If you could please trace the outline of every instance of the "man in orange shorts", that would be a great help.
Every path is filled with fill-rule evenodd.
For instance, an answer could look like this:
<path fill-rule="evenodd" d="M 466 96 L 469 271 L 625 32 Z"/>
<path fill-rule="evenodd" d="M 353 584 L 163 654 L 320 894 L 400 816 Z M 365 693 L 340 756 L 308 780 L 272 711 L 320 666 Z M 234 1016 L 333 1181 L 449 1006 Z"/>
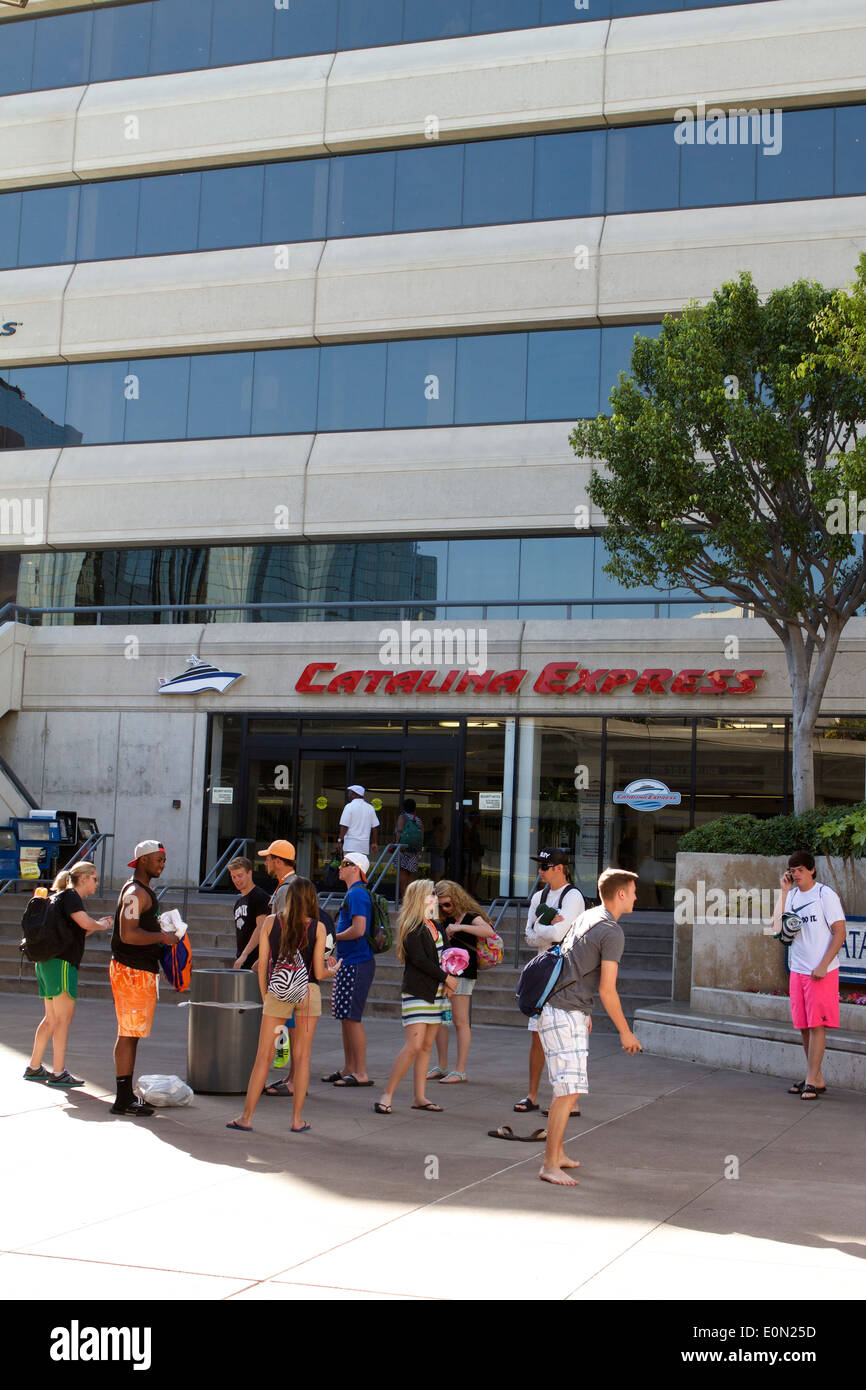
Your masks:
<path fill-rule="evenodd" d="M 166 859 L 164 848 L 157 840 L 147 840 L 136 845 L 131 866 L 135 874 L 121 889 L 115 913 L 111 946 L 110 979 L 118 1024 L 118 1034 L 114 1051 L 116 1078 L 116 1098 L 110 1113 L 118 1115 L 151 1116 L 154 1109 L 134 1096 L 133 1075 L 139 1037 L 149 1037 L 158 996 L 158 977 L 162 946 L 175 940 L 160 929 L 157 897 L 150 888 L 150 881 L 162 874 Z"/>

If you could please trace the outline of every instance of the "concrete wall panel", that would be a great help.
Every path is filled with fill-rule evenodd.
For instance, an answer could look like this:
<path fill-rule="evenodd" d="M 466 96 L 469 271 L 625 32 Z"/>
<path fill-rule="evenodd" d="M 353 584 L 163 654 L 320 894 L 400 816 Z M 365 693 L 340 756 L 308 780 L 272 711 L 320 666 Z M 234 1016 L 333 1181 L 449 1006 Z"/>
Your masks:
<path fill-rule="evenodd" d="M 59 360 L 64 291 L 74 268 L 69 265 L 0 271 L 0 322 L 15 321 L 19 326 L 13 335 L 0 337 L 0 370 L 4 364 L 27 365 Z"/>
<path fill-rule="evenodd" d="M 38 186 L 71 179 L 75 146 L 76 112 L 87 88 L 80 86 L 0 97 L 0 189 Z"/>

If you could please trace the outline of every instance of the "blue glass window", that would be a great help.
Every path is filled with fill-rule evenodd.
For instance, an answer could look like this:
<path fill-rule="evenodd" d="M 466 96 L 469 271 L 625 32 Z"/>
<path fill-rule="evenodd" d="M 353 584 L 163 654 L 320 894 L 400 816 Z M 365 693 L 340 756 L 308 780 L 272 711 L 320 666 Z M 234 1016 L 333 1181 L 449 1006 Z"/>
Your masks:
<path fill-rule="evenodd" d="M 81 189 L 77 260 L 130 257 L 136 254 L 140 181 L 134 179 L 88 184 Z"/>
<path fill-rule="evenodd" d="M 304 433 L 315 432 L 316 422 L 320 349 L 315 348 L 256 352 L 253 395 L 252 430 L 253 435 Z"/>
<path fill-rule="evenodd" d="M 613 18 L 653 13 L 660 13 L 680 10 L 683 6 L 683 0 L 612 0 L 612 9 L 611 13 Z"/>
<path fill-rule="evenodd" d="M 590 131 L 547 136 L 536 140 L 534 201 L 532 215 L 537 219 L 598 215 L 604 212 L 604 186 L 606 137 L 604 131 Z"/>
<path fill-rule="evenodd" d="M 577 8 L 577 0 L 542 0 L 541 25 L 551 25 L 585 20 L 593 21 L 610 18 L 610 0 L 579 0 L 583 8 Z"/>
<path fill-rule="evenodd" d="M 396 157 L 396 181 L 394 231 L 398 232 L 459 226 L 461 222 L 462 189 L 464 152 L 461 145 L 415 149 L 399 152 Z"/>
<path fill-rule="evenodd" d="M 327 158 L 271 165 L 265 170 L 264 195 L 263 238 L 265 242 L 282 243 L 324 238 L 326 229 L 329 164 Z"/>
<path fill-rule="evenodd" d="M 762 146 L 757 155 L 757 197 L 762 200 L 782 200 L 831 196 L 833 192 L 833 110 L 814 110 L 806 111 L 766 112 L 762 120 Z"/>
<path fill-rule="evenodd" d="M 236 0 L 213 0 L 213 22 L 210 57 L 210 66 L 240 64 L 271 59 L 275 10 L 273 0 L 243 0 L 242 5 Z"/>
<path fill-rule="evenodd" d="M 838 195 L 859 194 L 866 192 L 866 106 L 843 107 L 836 110 L 835 141 L 836 151 L 834 192 Z"/>
<path fill-rule="evenodd" d="M 483 335 L 458 339 L 455 424 L 477 424 L 523 420 L 525 410 L 527 337 L 525 333 L 498 335 Z"/>
<path fill-rule="evenodd" d="M 141 180 L 139 227 L 137 252 L 140 256 L 183 252 L 195 250 L 198 240 L 198 225 L 201 179 L 201 173 L 186 173 L 145 178 Z"/>
<path fill-rule="evenodd" d="M 539 26 L 540 0 L 472 0 L 472 33 L 479 33 L 512 30 Z"/>
<path fill-rule="evenodd" d="M 611 129 L 608 134 L 606 207 L 608 214 L 677 207 L 679 147 L 675 142 L 673 125 L 666 124 L 625 129 Z"/>
<path fill-rule="evenodd" d="M 212 0 L 185 0 L 182 5 L 161 3 L 154 6 L 151 46 L 150 73 L 180 72 L 199 69 L 208 66 L 212 12 Z"/>
<path fill-rule="evenodd" d="M 198 246 L 204 250 L 226 247 L 259 245 L 261 240 L 262 207 L 264 174 L 263 166 L 250 166 L 206 171 L 202 175 Z"/>
<path fill-rule="evenodd" d="M 146 75 L 148 71 L 153 6 L 149 4 L 135 4 L 127 6 L 112 7 L 96 11 L 93 16 L 92 49 L 90 72 L 90 80 L 95 82 Z"/>
<path fill-rule="evenodd" d="M 337 26 L 338 0 L 291 0 L 288 8 L 275 9 L 274 24 L 273 57 L 278 58 L 334 52 L 337 45 Z"/>
<path fill-rule="evenodd" d="M 135 382 L 130 382 L 126 391 L 125 438 L 127 442 L 182 439 L 186 438 L 189 389 L 190 359 L 186 357 L 132 360 L 128 365 L 128 375 L 136 378 Z"/>
<path fill-rule="evenodd" d="M 207 354 L 190 358 L 190 372 L 188 434 L 190 438 L 244 436 L 250 433 L 254 353 Z"/>
<path fill-rule="evenodd" d="M 66 402 L 68 369 L 66 365 L 38 368 L 20 368 L 2 372 L 3 378 L 23 394 L 23 403 L 31 409 L 25 412 L 32 420 L 32 427 L 28 434 L 27 447 L 40 447 L 40 426 L 45 434 L 51 435 L 50 426 L 57 426 L 53 443 L 57 442 L 56 434 L 62 430 L 66 419 Z M 79 442 L 71 436 L 67 442 L 72 443 Z"/>
<path fill-rule="evenodd" d="M 33 87 L 38 88 L 58 88 L 85 82 L 89 67 L 92 15 L 87 11 L 42 18 L 34 22 L 36 28 L 33 69 Z"/>
<path fill-rule="evenodd" d="M 485 225 L 529 220 L 532 215 L 532 179 L 534 138 L 513 139 L 466 144 L 465 151 L 464 204 L 464 225 Z"/>
<path fill-rule="evenodd" d="M 449 542 L 448 589 L 448 600 L 475 599 L 481 603 L 497 600 L 516 600 L 518 596 L 520 561 L 520 540 L 516 538 L 481 538 L 466 542 Z M 503 616 L 500 609 L 496 616 Z"/>
<path fill-rule="evenodd" d="M 429 0 L 404 0 L 404 15 L 403 42 L 430 40 L 466 35 L 470 30 L 471 0 L 441 0 L 433 6 Z"/>
<path fill-rule="evenodd" d="M 339 16 L 338 47 L 344 50 L 400 43 L 402 35 L 402 0 L 375 0 L 374 5 L 368 0 L 341 0 Z"/>
<path fill-rule="evenodd" d="M 319 415 L 318 429 L 322 431 L 373 429 L 382 428 L 384 420 L 385 370 L 387 346 L 383 343 L 331 346 L 321 349 Z"/>
<path fill-rule="evenodd" d="M 634 340 L 637 335 L 656 339 L 662 331 L 661 325 L 630 325 L 603 328 L 602 334 L 599 412 L 610 414 L 609 401 L 610 392 L 617 383 L 620 372 L 630 373 Z"/>
<path fill-rule="evenodd" d="M 388 352 L 385 428 L 406 428 L 451 424 L 454 418 L 454 389 L 456 346 L 454 338 L 389 343 Z"/>
<path fill-rule="evenodd" d="M 572 598 L 592 596 L 593 537 L 570 537 L 523 537 L 520 543 L 519 598 L 526 600 L 544 600 L 559 594 Z M 541 610 L 527 609 L 527 615 L 541 616 Z"/>
<path fill-rule="evenodd" d="M 84 446 L 112 442 L 123 438 L 126 384 L 128 369 L 126 362 L 70 364 L 67 401 L 67 420 L 81 433 Z"/>
<path fill-rule="evenodd" d="M 528 375 L 526 420 L 540 420 L 595 418 L 598 408 L 601 329 L 534 332 L 528 335 Z"/>
<path fill-rule="evenodd" d="M 334 158 L 331 163 L 328 233 L 330 237 L 354 236 L 390 232 L 393 225 L 395 153 L 375 153 L 369 154 Z"/>
<path fill-rule="evenodd" d="M 24 191 L 22 195 L 21 231 L 19 245 L 19 265 L 26 266 L 70 263 L 74 261 L 79 193 L 77 186 Z"/>
<path fill-rule="evenodd" d="M 21 193 L 16 193 L 0 194 L 0 269 L 14 268 L 18 262 L 18 247 L 21 206 Z"/>
<path fill-rule="evenodd" d="M 756 147 L 749 143 L 729 143 L 729 133 L 739 134 L 739 122 L 725 122 L 704 121 L 687 124 L 676 122 L 675 127 L 684 139 L 689 138 L 693 143 L 683 143 L 680 149 L 680 205 L 685 207 L 740 204 L 755 201 Z M 726 143 L 707 143 L 707 136 L 714 140 L 723 133 Z"/>
<path fill-rule="evenodd" d="M 3 26 L 2 41 L 0 45 L 0 95 L 29 90 L 31 85 L 34 44 L 37 22 L 30 21 L 15 23 L 7 23 Z"/>

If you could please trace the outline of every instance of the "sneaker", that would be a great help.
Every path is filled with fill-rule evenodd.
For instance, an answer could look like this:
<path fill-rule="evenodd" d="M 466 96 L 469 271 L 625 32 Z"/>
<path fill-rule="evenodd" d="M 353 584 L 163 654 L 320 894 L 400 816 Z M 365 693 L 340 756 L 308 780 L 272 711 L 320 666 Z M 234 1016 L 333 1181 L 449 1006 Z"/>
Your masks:
<path fill-rule="evenodd" d="M 47 1082 L 48 1086 L 67 1087 L 69 1088 L 82 1086 L 84 1084 L 83 1080 L 76 1078 L 70 1074 L 68 1070 L 64 1069 L 62 1073 L 56 1073 L 49 1075 Z"/>
<path fill-rule="evenodd" d="M 48 1082 L 51 1078 L 53 1074 L 40 1064 L 40 1068 L 33 1068 L 28 1066 L 23 1074 L 23 1078 L 27 1081 L 40 1082 Z"/>
<path fill-rule="evenodd" d="M 140 1100 L 136 1100 L 127 1105 L 119 1105 L 116 1101 L 110 1108 L 110 1113 L 117 1115 L 125 1115 L 135 1117 L 148 1117 L 154 1115 L 154 1108 Z"/>

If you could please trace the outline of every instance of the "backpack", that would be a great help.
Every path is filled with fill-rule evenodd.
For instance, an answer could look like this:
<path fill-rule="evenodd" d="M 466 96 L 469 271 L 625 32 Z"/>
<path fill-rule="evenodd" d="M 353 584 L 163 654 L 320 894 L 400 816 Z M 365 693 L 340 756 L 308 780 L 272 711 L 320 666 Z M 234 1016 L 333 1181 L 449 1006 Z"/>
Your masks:
<path fill-rule="evenodd" d="M 389 951 L 393 943 L 393 935 L 390 923 L 389 905 L 387 899 L 382 894 L 373 894 L 365 884 L 372 906 L 371 921 L 366 933 L 366 939 L 374 954 L 380 954 Z"/>
<path fill-rule="evenodd" d="M 555 944 L 529 961 L 522 971 L 518 983 L 515 996 L 519 1008 L 527 1017 L 538 1017 L 558 985 L 564 964 L 564 945 L 574 936 L 575 930 L 582 920 L 583 914 L 572 925 L 563 941 Z"/>
<path fill-rule="evenodd" d="M 28 903 L 22 916 L 23 937 L 20 944 L 20 950 L 27 959 L 35 963 L 42 963 L 62 956 L 72 943 L 66 920 L 56 905 L 59 894 L 49 898 L 46 889 L 38 890 Z"/>
<path fill-rule="evenodd" d="M 504 957 L 505 944 L 503 940 L 497 933 L 491 937 L 485 938 L 477 938 L 476 955 L 478 972 L 492 969 L 501 964 Z"/>
<path fill-rule="evenodd" d="M 400 837 L 399 844 L 411 852 L 421 851 L 422 846 L 422 833 L 421 828 L 416 818 L 407 815 Z"/>
<path fill-rule="evenodd" d="M 161 950 L 160 961 L 163 972 L 167 980 L 177 992 L 184 992 L 189 989 L 191 980 L 192 961 L 191 952 L 188 942 L 188 933 L 181 939 L 171 944 L 164 945 Z"/>
<path fill-rule="evenodd" d="M 267 991 L 286 1003 L 296 1005 L 302 1003 L 307 995 L 309 984 L 309 977 L 302 955 L 298 949 L 292 960 L 285 959 L 277 963 L 270 978 Z"/>

